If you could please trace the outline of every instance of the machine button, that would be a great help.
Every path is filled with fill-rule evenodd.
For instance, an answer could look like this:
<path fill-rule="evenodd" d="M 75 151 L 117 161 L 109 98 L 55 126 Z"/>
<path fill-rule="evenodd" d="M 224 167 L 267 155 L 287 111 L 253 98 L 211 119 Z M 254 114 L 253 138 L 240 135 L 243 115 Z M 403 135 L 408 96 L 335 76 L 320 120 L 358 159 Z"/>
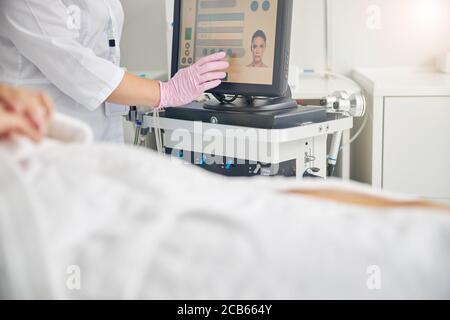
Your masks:
<path fill-rule="evenodd" d="M 213 116 L 213 117 L 210 118 L 210 122 L 213 124 L 218 124 L 219 122 L 218 118 Z"/>
<path fill-rule="evenodd" d="M 270 9 L 271 5 L 270 1 L 267 0 L 263 2 L 262 7 L 264 11 L 268 11 Z"/>
<path fill-rule="evenodd" d="M 259 7 L 259 3 L 257 1 L 253 1 L 251 4 L 251 9 L 254 13 L 255 12 L 257 11 Z"/>

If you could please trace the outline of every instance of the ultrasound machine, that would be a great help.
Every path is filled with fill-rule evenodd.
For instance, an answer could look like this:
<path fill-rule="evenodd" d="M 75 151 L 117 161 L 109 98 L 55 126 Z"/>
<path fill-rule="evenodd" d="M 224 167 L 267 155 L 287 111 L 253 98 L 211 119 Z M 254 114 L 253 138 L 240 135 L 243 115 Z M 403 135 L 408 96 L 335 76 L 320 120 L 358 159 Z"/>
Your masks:
<path fill-rule="evenodd" d="M 171 76 L 179 70 L 190 66 L 203 57 L 221 51 L 226 52 L 230 67 L 227 71 L 227 76 L 220 86 L 210 91 L 205 98 L 182 107 L 167 108 L 157 116 L 151 112 L 140 117 L 131 115 L 132 121 L 139 120 L 139 130 L 155 132 L 157 149 L 167 155 L 173 156 L 212 172 L 228 176 L 255 176 L 259 175 L 274 176 L 316 177 L 327 178 L 327 135 L 353 128 L 353 117 L 330 116 L 330 112 L 337 111 L 342 97 L 321 100 L 314 106 L 299 106 L 297 101 L 293 99 L 288 83 L 293 5 L 293 0 L 174 0 Z M 348 108 L 356 109 L 355 103 L 348 103 Z"/>
<path fill-rule="evenodd" d="M 180 108 L 167 108 L 165 116 L 170 118 L 195 121 L 212 122 L 221 124 L 270 129 L 280 129 L 294 127 L 306 123 L 326 121 L 326 109 L 322 107 L 298 107 L 296 101 L 292 99 L 291 92 L 288 84 L 293 0 L 265 0 L 261 1 L 241 0 L 176 0 L 175 4 L 172 60 L 172 76 L 181 68 L 188 67 L 206 55 L 222 51 L 226 52 L 231 66 L 222 85 L 209 92 L 213 98 L 205 103 L 196 103 Z M 253 65 L 254 59 L 253 40 L 255 35 L 261 35 L 264 52 L 258 52 L 259 66 Z"/>

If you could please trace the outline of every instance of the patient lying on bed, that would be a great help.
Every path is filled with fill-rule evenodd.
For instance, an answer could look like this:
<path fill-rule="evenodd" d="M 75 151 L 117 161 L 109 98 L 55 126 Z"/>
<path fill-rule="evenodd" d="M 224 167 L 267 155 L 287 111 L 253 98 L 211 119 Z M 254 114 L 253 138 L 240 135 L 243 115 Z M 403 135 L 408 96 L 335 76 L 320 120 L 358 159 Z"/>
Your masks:
<path fill-rule="evenodd" d="M 443 207 L 407 197 L 383 194 L 364 186 L 333 181 L 325 183 L 279 179 L 230 180 L 203 172 L 198 169 L 165 159 L 148 151 L 126 147 L 87 144 L 91 135 L 84 125 L 60 116 L 52 119 L 50 110 L 35 118 L 27 111 L 4 107 L 0 117 L 0 189 L 0 298 L 76 298 L 267 299 L 307 299 L 450 298 L 450 214 Z M 23 120 L 12 123 L 30 127 L 11 130 L 11 122 L 1 120 L 14 116 Z"/>

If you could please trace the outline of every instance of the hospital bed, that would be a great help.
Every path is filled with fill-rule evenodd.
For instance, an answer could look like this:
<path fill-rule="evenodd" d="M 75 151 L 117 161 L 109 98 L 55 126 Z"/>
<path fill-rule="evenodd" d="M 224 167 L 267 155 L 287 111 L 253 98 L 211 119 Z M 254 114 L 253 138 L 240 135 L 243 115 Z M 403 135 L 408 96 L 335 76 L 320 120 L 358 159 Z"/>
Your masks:
<path fill-rule="evenodd" d="M 91 134 L 80 125 L 60 118 L 50 132 L 53 139 L 63 131 L 64 140 L 76 143 L 46 142 L 38 146 L 22 141 L 0 145 L 0 298 L 14 299 L 37 298 L 78 299 L 351 299 L 450 299 L 450 214 L 448 209 L 400 195 L 382 193 L 362 185 L 337 181 L 320 182 L 285 179 L 227 179 L 145 150 L 122 146 L 86 144 Z"/>

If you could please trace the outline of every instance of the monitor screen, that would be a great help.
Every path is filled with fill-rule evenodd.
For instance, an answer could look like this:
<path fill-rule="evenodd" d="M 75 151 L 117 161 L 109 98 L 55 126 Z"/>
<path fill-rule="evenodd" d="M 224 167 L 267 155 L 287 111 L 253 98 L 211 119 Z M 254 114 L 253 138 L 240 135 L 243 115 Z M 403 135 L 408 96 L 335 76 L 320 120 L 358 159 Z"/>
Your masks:
<path fill-rule="evenodd" d="M 278 0 L 182 0 L 180 9 L 178 67 L 183 68 L 191 65 L 203 57 L 221 51 L 226 52 L 231 66 L 227 71 L 228 75 L 224 82 L 239 84 L 264 85 L 273 85 L 276 45 Z"/>

